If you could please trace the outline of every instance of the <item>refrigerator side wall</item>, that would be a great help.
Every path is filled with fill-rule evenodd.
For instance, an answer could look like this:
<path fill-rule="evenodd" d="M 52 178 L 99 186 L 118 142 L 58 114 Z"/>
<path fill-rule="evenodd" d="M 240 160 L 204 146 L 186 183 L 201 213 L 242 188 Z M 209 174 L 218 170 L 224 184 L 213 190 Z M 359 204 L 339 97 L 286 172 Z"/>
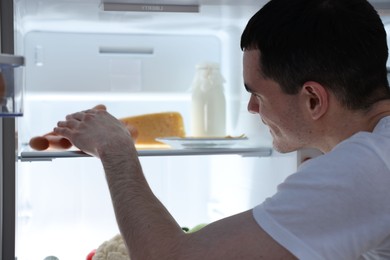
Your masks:
<path fill-rule="evenodd" d="M 1 260 L 8 260 L 15 259 L 15 182 L 15 164 L 16 160 L 15 151 L 15 118 L 3 118 L 0 125 L 1 143 L 1 151 L 0 164 L 1 184 L 0 188 L 1 194 L 1 200 L 0 204 L 1 212 L 0 221 L 1 219 Z M 14 50 L 14 30 L 13 26 L 14 22 L 13 17 L 13 0 L 0 0 L 0 35 L 1 53 L 6 53 L 13 54 Z"/>

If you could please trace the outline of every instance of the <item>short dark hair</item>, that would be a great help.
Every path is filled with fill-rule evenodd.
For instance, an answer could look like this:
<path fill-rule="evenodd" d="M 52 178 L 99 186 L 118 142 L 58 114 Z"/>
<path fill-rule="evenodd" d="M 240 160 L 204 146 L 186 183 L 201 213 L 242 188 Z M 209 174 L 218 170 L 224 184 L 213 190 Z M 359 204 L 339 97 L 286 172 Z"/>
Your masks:
<path fill-rule="evenodd" d="M 250 49 L 258 49 L 260 53 L 260 68 L 263 76 L 277 82 L 285 93 L 296 94 L 304 83 L 308 81 L 315 81 L 322 84 L 335 94 L 339 101 L 346 107 L 350 109 L 366 109 L 379 100 L 390 98 L 390 93 L 386 67 L 388 52 L 386 31 L 378 13 L 366 0 L 271 0 L 250 19 L 241 37 L 241 47 L 244 51 Z"/>

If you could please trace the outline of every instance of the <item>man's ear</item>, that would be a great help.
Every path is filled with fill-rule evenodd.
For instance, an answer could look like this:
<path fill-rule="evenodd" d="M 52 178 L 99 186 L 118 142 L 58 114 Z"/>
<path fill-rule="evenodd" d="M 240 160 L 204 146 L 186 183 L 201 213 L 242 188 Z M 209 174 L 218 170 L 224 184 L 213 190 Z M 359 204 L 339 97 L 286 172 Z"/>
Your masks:
<path fill-rule="evenodd" d="M 303 86 L 301 90 L 301 94 L 305 101 L 306 108 L 312 119 L 316 120 L 323 116 L 327 112 L 329 103 L 329 97 L 328 90 L 322 85 L 316 82 L 312 81 L 307 81 Z"/>

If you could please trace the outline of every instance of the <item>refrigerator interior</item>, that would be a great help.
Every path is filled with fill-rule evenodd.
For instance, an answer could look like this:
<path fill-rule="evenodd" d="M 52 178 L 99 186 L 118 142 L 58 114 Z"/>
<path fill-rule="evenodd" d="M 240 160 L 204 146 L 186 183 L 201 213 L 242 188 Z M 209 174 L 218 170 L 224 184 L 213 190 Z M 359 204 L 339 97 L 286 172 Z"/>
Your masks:
<path fill-rule="evenodd" d="M 249 96 L 243 88 L 241 52 L 239 45 L 240 35 L 248 19 L 266 1 L 200 1 L 199 12 L 192 13 L 170 12 L 103 12 L 100 0 L 14 0 L 16 54 L 25 56 L 24 79 L 24 117 L 17 119 L 18 153 L 31 150 L 28 145 L 29 138 L 50 132 L 57 122 L 70 113 L 90 108 L 98 104 L 105 104 L 110 112 L 118 118 L 154 112 L 177 111 L 183 115 L 186 132 L 190 137 L 191 121 L 190 114 L 191 86 L 196 64 L 206 61 L 219 62 L 225 81 L 225 93 L 227 101 L 227 135 L 245 135 L 250 139 L 241 145 L 245 147 L 271 147 L 271 137 L 258 116 L 249 114 L 245 108 Z M 61 158 L 45 161 L 20 161 L 17 165 L 17 210 L 16 255 L 19 260 L 39 260 L 51 255 L 63 259 L 84 259 L 89 252 L 119 232 L 116 223 L 103 171 L 98 158 Z M 275 192 L 277 184 L 283 181 L 297 166 L 297 153 L 282 155 L 273 152 L 271 156 L 259 157 L 236 155 L 178 156 L 146 156 L 140 158 L 147 179 L 152 189 L 182 227 L 192 227 L 200 223 L 207 223 L 251 208 Z M 192 4 L 194 1 L 164 1 L 165 4 Z"/>

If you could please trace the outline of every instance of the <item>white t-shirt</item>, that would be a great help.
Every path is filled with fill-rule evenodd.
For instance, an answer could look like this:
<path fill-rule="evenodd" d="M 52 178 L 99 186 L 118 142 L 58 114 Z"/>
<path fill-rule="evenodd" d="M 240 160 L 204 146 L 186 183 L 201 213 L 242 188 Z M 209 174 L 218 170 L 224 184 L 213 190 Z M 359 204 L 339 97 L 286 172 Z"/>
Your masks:
<path fill-rule="evenodd" d="M 339 144 L 330 152 L 313 159 L 309 160 L 301 165 L 296 173 L 292 174 L 279 186 L 275 195 L 267 199 L 260 205 L 253 209 L 253 215 L 260 226 L 278 242 L 298 258 L 304 260 L 328 259 L 335 260 L 374 259 L 390 259 L 390 116 L 382 119 L 375 128 L 373 132 L 360 132 Z"/>

